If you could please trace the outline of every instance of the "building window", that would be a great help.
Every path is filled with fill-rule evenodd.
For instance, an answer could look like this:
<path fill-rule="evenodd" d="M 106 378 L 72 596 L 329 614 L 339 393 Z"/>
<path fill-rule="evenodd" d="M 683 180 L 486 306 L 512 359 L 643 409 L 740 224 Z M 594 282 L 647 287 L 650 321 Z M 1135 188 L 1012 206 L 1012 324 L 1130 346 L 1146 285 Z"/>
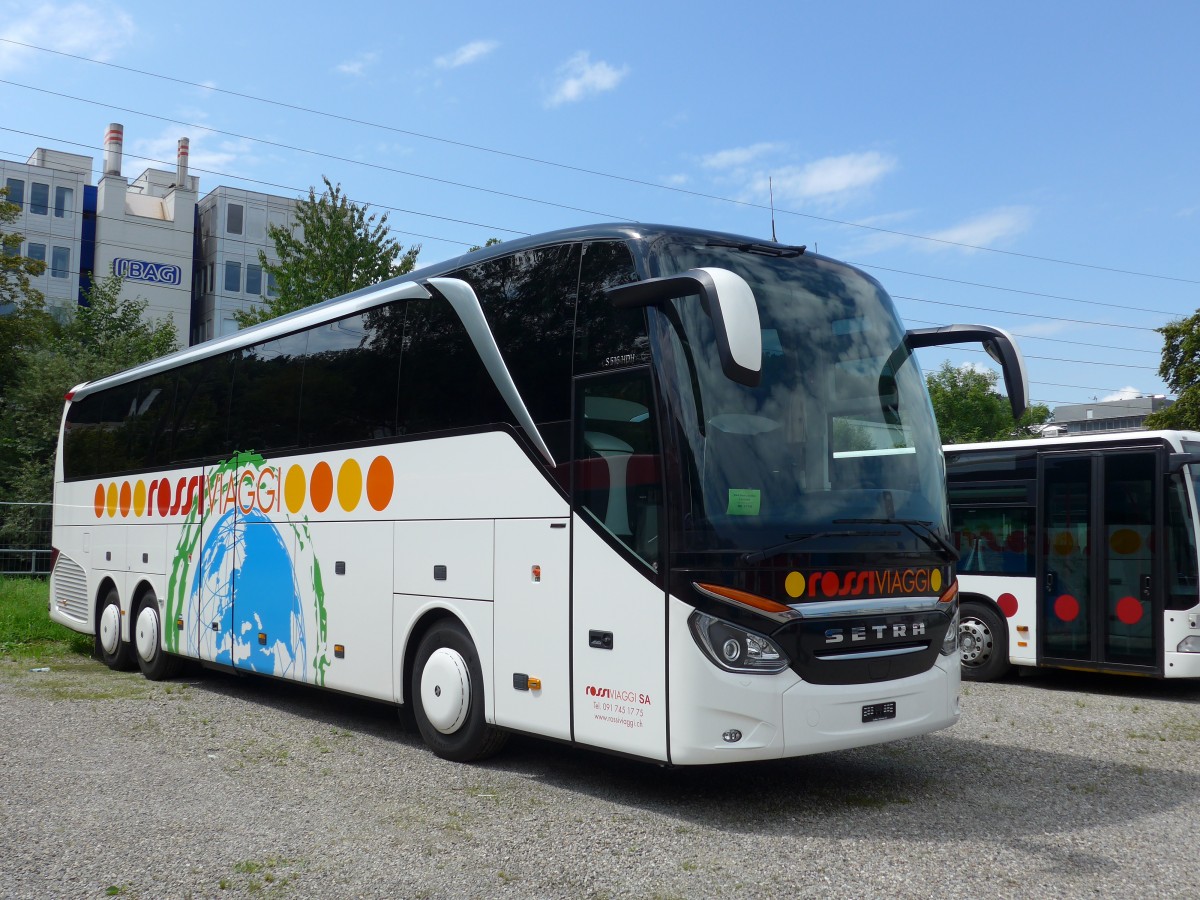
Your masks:
<path fill-rule="evenodd" d="M 278 296 L 278 288 L 276 279 L 273 273 L 267 272 L 267 296 L 272 298 Z"/>
<path fill-rule="evenodd" d="M 54 246 L 52 251 L 51 276 L 57 278 L 67 278 L 69 273 L 70 263 L 70 248 L 66 247 Z"/>
<path fill-rule="evenodd" d="M 8 178 L 6 184 L 8 189 L 7 200 L 12 203 L 20 207 L 24 205 L 24 182 L 22 179 Z"/>
<path fill-rule="evenodd" d="M 61 218 L 73 214 L 73 189 L 64 187 L 56 187 L 55 192 L 55 202 L 54 213 L 55 217 Z"/>
<path fill-rule="evenodd" d="M 49 206 L 49 185 L 35 182 L 31 183 L 30 200 L 30 213 L 38 215 L 47 215 Z"/>
<path fill-rule="evenodd" d="M 226 233 L 233 234 L 241 235 L 243 232 L 243 205 L 231 203 L 227 207 L 227 216 Z"/>
<path fill-rule="evenodd" d="M 262 291 L 262 268 L 259 264 L 248 263 L 246 267 L 246 285 L 245 290 L 248 295 L 259 296 Z"/>
<path fill-rule="evenodd" d="M 28 246 L 27 258 L 45 262 L 46 258 L 46 245 L 42 243 L 36 243 L 30 242 Z"/>
<path fill-rule="evenodd" d="M 241 266 L 240 262 L 230 260 L 225 262 L 225 269 L 224 288 L 226 292 L 239 293 L 241 290 Z"/>

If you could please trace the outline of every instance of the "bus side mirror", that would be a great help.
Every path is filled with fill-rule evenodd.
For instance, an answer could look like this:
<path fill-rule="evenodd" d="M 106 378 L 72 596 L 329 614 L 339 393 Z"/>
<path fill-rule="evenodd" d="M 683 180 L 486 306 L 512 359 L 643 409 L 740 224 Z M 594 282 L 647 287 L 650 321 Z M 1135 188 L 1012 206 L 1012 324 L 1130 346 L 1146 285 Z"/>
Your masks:
<path fill-rule="evenodd" d="M 1168 463 L 1168 473 L 1173 474 L 1180 472 L 1185 466 L 1200 463 L 1200 453 L 1190 452 L 1173 452 L 1169 454 Z"/>
<path fill-rule="evenodd" d="M 737 383 L 753 387 L 760 383 L 762 364 L 762 341 L 760 320 L 753 292 L 748 283 L 739 275 L 729 270 L 715 267 L 693 268 L 681 274 L 649 279 L 609 288 L 606 292 L 617 308 L 653 306 L 673 298 L 697 295 L 712 319 L 722 369 L 726 376 Z"/>
<path fill-rule="evenodd" d="M 1022 355 L 1010 334 L 1002 329 L 981 325 L 956 324 L 937 328 L 908 330 L 904 343 L 912 350 L 923 347 L 979 342 L 991 358 L 1000 364 L 1014 419 L 1020 419 L 1028 405 L 1028 378 Z"/>

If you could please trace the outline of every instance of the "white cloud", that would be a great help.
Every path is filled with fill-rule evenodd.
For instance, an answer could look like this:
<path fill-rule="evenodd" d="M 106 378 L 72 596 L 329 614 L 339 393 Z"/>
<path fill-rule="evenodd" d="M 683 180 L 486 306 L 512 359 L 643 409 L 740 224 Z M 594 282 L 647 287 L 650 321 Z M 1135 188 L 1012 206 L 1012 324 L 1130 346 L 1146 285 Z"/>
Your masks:
<path fill-rule="evenodd" d="M 672 187 L 681 187 L 689 182 L 688 175 L 681 173 L 676 173 L 662 178 L 662 184 Z"/>
<path fill-rule="evenodd" d="M 356 57 L 341 63 L 335 66 L 335 71 L 345 75 L 356 76 L 361 76 L 365 71 L 377 58 L 377 53 L 373 52 L 366 52 Z"/>
<path fill-rule="evenodd" d="M 476 40 L 462 46 L 449 54 L 437 57 L 434 64 L 439 68 L 455 68 L 476 62 L 489 54 L 499 46 L 499 42 L 492 40 Z"/>
<path fill-rule="evenodd" d="M 1142 391 L 1132 386 L 1126 386 L 1116 392 L 1107 395 L 1101 398 L 1101 402 L 1130 399 L 1144 395 Z"/>
<path fill-rule="evenodd" d="M 770 142 L 761 142 L 744 147 L 732 148 L 707 155 L 701 158 L 700 163 L 704 168 L 724 170 L 744 166 L 764 155 L 781 149 L 782 145 Z"/>
<path fill-rule="evenodd" d="M 961 223 L 928 235 L 938 241 L 953 244 L 962 244 L 985 247 L 991 244 L 1023 233 L 1031 226 L 1033 218 L 1033 209 L 1017 206 L 1000 208 L 977 216 Z M 940 245 L 930 241 L 918 242 L 928 249 L 936 250 Z"/>
<path fill-rule="evenodd" d="M 60 5 L 51 3 L 33 4 L 23 9 L 0 29 L 0 38 L 34 46 L 105 61 L 130 42 L 137 30 L 132 17 L 123 10 L 108 3 L 80 3 Z M 39 58 L 48 59 L 45 55 L 15 44 L 0 42 L 0 74 L 15 71 Z"/>
<path fill-rule="evenodd" d="M 628 65 L 618 69 L 603 61 L 591 62 L 588 51 L 579 51 L 558 69 L 559 83 L 546 102 L 547 107 L 555 107 L 567 103 L 577 102 L 589 96 L 612 90 L 629 74 Z"/>
<path fill-rule="evenodd" d="M 896 168 L 896 159 L 875 151 L 822 158 L 801 166 L 787 166 L 768 172 L 761 172 L 755 175 L 750 186 L 751 193 L 757 197 L 766 197 L 772 185 L 776 203 L 797 202 L 831 198 L 869 187 Z"/>
<path fill-rule="evenodd" d="M 256 161 L 252 154 L 252 142 L 241 139 L 226 138 L 207 129 L 189 126 L 169 125 L 156 136 L 145 138 L 133 137 L 126 131 L 124 175 L 135 178 L 145 168 L 173 170 L 176 163 L 178 140 L 182 137 L 189 137 L 189 174 L 209 179 L 221 178 L 236 161 L 240 168 Z"/>

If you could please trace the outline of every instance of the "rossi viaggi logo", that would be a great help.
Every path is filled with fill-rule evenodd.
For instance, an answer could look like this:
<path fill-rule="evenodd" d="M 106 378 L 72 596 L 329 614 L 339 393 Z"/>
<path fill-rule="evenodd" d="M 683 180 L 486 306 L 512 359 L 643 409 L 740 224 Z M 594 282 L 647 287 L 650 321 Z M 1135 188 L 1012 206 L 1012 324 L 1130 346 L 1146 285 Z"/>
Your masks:
<path fill-rule="evenodd" d="M 903 569 L 887 569 L 811 572 L 806 575 L 798 571 L 791 572 L 785 577 L 784 586 L 787 595 L 793 599 L 820 599 L 918 595 L 940 593 L 947 580 L 939 568 L 907 568 Z"/>

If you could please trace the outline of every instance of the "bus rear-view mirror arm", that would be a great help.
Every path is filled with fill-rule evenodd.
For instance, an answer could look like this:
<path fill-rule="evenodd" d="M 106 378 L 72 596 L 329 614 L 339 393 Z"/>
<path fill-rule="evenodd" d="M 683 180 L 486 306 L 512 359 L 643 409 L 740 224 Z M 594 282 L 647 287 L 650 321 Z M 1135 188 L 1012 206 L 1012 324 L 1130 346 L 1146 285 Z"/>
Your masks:
<path fill-rule="evenodd" d="M 980 342 L 989 356 L 1001 366 L 1006 390 L 1015 420 L 1019 420 L 1028 406 L 1028 377 L 1023 358 L 1017 345 L 1009 333 L 1002 329 L 983 325 L 955 324 L 936 328 L 908 330 L 905 342 L 911 351 L 921 347 L 942 346 L 963 343 Z"/>
<path fill-rule="evenodd" d="M 609 288 L 607 294 L 617 308 L 653 306 L 674 298 L 698 295 L 712 320 L 722 369 L 726 376 L 737 383 L 752 387 L 760 383 L 762 364 L 762 340 L 759 314 L 752 289 L 742 277 L 729 270 L 716 267 L 693 268 L 681 274 L 649 279 Z"/>
<path fill-rule="evenodd" d="M 513 380 L 489 326 L 478 299 L 470 285 L 460 279 L 450 278 L 431 278 L 421 283 L 433 296 L 445 299 L 452 307 L 462 323 L 477 353 L 513 415 L 551 467 L 555 465 L 555 460 L 534 422 Z"/>

